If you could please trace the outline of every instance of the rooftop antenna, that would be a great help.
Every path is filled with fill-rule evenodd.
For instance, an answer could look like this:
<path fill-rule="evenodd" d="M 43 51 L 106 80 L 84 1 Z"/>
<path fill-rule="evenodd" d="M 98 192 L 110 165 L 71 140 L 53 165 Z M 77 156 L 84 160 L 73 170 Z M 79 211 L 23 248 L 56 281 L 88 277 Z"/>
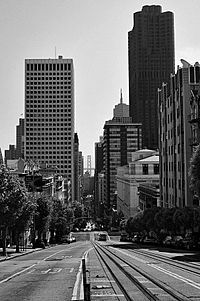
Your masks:
<path fill-rule="evenodd" d="M 56 45 L 55 47 L 55 60 L 57 55 L 56 52 Z"/>
<path fill-rule="evenodd" d="M 123 103 L 122 90 L 121 88 L 120 90 L 120 103 L 122 104 Z"/>

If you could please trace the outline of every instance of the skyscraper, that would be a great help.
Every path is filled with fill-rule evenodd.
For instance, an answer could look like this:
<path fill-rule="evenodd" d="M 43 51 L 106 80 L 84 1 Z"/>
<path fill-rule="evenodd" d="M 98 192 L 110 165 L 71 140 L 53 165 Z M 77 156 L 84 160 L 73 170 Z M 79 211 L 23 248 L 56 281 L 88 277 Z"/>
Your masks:
<path fill-rule="evenodd" d="M 106 211 L 112 208 L 116 209 L 116 191 L 117 187 L 116 183 L 117 167 L 125 165 L 131 161 L 132 157 L 132 153 L 141 148 L 142 142 L 142 138 L 141 123 L 133 123 L 132 118 L 128 116 L 128 106 L 122 102 L 122 95 L 120 98 L 120 104 L 116 105 L 114 111 L 114 115 L 112 119 L 105 122 L 104 126 L 103 139 L 103 161 L 104 183 L 104 200 Z"/>
<path fill-rule="evenodd" d="M 169 82 L 170 74 L 174 72 L 174 18 L 172 12 L 166 12 L 162 13 L 161 6 L 157 5 L 153 5 L 151 6 L 143 6 L 142 11 L 134 13 L 134 27 L 128 34 L 128 48 L 129 70 L 129 95 L 130 115 L 133 119 L 134 122 L 142 122 L 143 146 L 152 149 L 158 149 L 158 124 L 157 91 L 163 82 Z"/>
<path fill-rule="evenodd" d="M 30 159 L 45 163 L 50 166 L 56 166 L 59 174 L 63 176 L 71 186 L 73 181 L 73 149 L 74 127 L 74 82 L 73 59 L 64 59 L 61 55 L 56 59 L 26 59 L 25 62 L 25 159 L 28 160 Z"/>

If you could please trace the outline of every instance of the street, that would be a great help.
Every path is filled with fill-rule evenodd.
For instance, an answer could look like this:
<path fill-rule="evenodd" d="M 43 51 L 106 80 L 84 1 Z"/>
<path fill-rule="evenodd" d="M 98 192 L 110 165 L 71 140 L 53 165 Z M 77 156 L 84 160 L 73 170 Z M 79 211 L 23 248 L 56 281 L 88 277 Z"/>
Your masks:
<path fill-rule="evenodd" d="M 81 241 L 71 244 L 65 244 L 39 251 L 9 260 L 8 261 L 0 262 L 0 291 L 1 301 L 16 301 L 29 300 L 33 301 L 46 300 L 71 300 L 82 258 L 84 254 L 91 246 L 90 242 L 86 241 Z"/>

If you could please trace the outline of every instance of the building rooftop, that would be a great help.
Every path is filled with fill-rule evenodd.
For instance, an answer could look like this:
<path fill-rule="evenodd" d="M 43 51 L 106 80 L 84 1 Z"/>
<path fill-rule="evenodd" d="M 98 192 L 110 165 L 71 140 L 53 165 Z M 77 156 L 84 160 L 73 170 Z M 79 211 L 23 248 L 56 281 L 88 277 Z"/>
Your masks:
<path fill-rule="evenodd" d="M 156 155 L 151 156 L 141 159 L 140 159 L 137 161 L 144 162 L 155 162 L 155 161 L 159 163 L 159 155 L 155 154 Z"/>

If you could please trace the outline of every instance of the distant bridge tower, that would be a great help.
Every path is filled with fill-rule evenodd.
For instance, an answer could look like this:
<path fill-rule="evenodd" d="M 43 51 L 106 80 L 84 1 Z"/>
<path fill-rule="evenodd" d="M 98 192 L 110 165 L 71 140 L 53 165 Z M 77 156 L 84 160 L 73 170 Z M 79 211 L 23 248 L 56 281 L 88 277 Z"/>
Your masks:
<path fill-rule="evenodd" d="M 91 155 L 87 155 L 87 170 L 89 173 L 91 177 L 92 170 L 91 163 Z"/>

